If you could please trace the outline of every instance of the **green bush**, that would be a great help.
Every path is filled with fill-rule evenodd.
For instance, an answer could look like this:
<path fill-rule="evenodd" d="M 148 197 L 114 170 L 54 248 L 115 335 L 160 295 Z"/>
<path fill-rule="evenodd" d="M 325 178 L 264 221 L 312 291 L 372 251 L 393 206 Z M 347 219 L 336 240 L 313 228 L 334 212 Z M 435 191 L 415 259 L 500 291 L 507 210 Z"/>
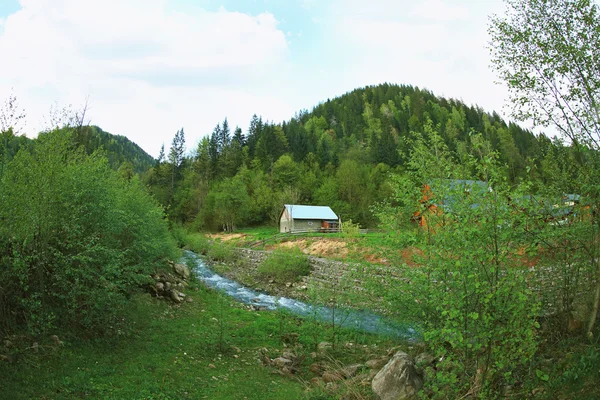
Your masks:
<path fill-rule="evenodd" d="M 298 250 L 293 252 L 275 251 L 268 257 L 264 261 L 259 267 L 258 270 L 262 275 L 272 277 L 279 280 L 294 281 L 298 280 L 302 276 L 307 276 L 310 272 L 310 265 L 308 256 L 307 256 Z"/>
<path fill-rule="evenodd" d="M 341 227 L 342 235 L 345 237 L 358 237 L 360 233 L 360 225 L 357 223 L 353 223 L 351 219 L 348 220 L 341 223 Z"/>
<path fill-rule="evenodd" d="M 0 335 L 18 330 L 37 335 L 58 329 L 77 335 L 97 335 L 109 331 L 118 319 L 132 292 L 149 280 L 149 275 L 167 259 L 177 257 L 177 249 L 168 229 L 162 210 L 136 177 L 126 181 L 110 168 L 105 157 L 98 152 L 88 156 L 80 149 L 76 149 L 69 131 L 62 131 L 40 136 L 30 150 L 22 149 L 6 167 L 0 181 L 0 299 Z"/>
<path fill-rule="evenodd" d="M 214 242 L 210 247 L 207 252 L 207 256 L 214 261 L 226 263 L 232 263 L 236 261 L 236 256 L 233 250 L 230 246 L 218 242 Z"/>
<path fill-rule="evenodd" d="M 203 235 L 198 233 L 199 234 L 188 234 L 186 243 L 185 247 L 199 254 L 207 255 L 211 246 L 209 240 L 204 237 Z"/>
<path fill-rule="evenodd" d="M 185 248 L 193 251 L 199 254 L 206 255 L 210 247 L 210 243 L 204 235 L 200 233 L 192 233 L 182 226 L 178 224 L 171 224 L 171 231 L 174 238 L 180 248 Z"/>

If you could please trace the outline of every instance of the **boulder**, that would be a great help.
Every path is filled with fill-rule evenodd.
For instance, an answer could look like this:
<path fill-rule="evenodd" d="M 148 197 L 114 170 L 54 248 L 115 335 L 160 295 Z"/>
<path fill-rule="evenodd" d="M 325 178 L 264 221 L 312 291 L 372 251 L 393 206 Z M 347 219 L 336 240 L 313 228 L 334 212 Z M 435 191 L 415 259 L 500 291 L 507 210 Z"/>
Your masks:
<path fill-rule="evenodd" d="M 398 351 L 392 358 L 377 374 L 374 378 L 371 385 L 373 391 L 380 400 L 403 400 L 416 398 L 418 392 L 423 386 L 423 378 L 418 374 L 413 362 L 408 354 L 402 351 Z"/>
<path fill-rule="evenodd" d="M 189 279 L 190 275 L 190 271 L 188 267 L 186 265 L 182 264 L 174 264 L 174 266 L 173 267 L 175 272 L 180 276 L 185 279 Z"/>

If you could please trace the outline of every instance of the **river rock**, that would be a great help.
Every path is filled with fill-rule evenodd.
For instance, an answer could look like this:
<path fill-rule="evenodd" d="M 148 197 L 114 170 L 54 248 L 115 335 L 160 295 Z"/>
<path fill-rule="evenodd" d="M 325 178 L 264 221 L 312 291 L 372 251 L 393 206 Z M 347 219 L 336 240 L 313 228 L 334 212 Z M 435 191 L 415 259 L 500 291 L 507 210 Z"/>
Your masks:
<path fill-rule="evenodd" d="M 157 292 L 161 293 L 164 292 L 165 288 L 165 285 L 161 282 L 157 282 L 156 284 L 156 288 Z"/>
<path fill-rule="evenodd" d="M 186 265 L 182 264 L 174 264 L 174 266 L 173 267 L 175 272 L 180 276 L 185 279 L 188 279 L 190 276 L 190 271 L 188 267 Z"/>
<path fill-rule="evenodd" d="M 173 302 L 177 303 L 181 303 L 182 299 L 180 297 L 178 292 L 174 290 L 173 289 L 170 293 L 170 297 Z"/>
<path fill-rule="evenodd" d="M 416 398 L 418 392 L 423 386 L 423 378 L 418 374 L 413 362 L 408 354 L 402 351 L 398 351 L 392 358 L 377 374 L 374 378 L 371 385 L 373 392 L 377 395 L 380 400 L 404 400 Z"/>

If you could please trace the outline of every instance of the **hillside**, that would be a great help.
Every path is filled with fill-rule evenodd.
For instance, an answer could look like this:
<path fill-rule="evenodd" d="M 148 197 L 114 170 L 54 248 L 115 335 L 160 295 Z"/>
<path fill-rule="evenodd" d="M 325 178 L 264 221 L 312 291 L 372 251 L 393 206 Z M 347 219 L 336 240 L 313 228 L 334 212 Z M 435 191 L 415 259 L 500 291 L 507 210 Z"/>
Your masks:
<path fill-rule="evenodd" d="M 401 176 L 414 168 L 410 161 L 417 150 L 426 153 L 433 147 L 444 153 L 453 167 L 440 178 L 451 174 L 460 179 L 481 179 L 473 165 L 474 160 L 496 153 L 504 175 L 510 184 L 516 185 L 526 177 L 542 184 L 551 180 L 557 171 L 556 155 L 571 152 L 543 135 L 537 136 L 515 124 L 506 122 L 498 115 L 460 101 L 437 96 L 429 91 L 406 85 L 381 84 L 357 89 L 317 105 L 310 111 L 301 111 L 289 120 L 281 123 L 266 122 L 255 115 L 245 133 L 239 128 L 231 129 L 227 119 L 217 125 L 211 135 L 203 138 L 188 158 L 175 162 L 163 160 L 146 174 L 146 182 L 157 199 L 168 209 L 171 220 L 194 224 L 199 229 L 220 229 L 224 226 L 246 226 L 276 222 L 282 203 L 329 205 L 345 220 L 351 219 L 363 226 L 375 226 L 378 222 L 372 207 L 391 196 L 390 175 Z"/>
<path fill-rule="evenodd" d="M 114 168 L 117 168 L 125 162 L 130 162 L 133 166 L 135 171 L 139 173 L 144 172 L 154 165 L 155 161 L 153 157 L 148 154 L 140 147 L 125 136 L 112 134 L 103 130 L 96 126 L 86 126 L 77 131 L 76 135 L 76 139 L 80 145 L 84 146 L 88 155 L 100 148 L 104 149 L 110 165 Z"/>
<path fill-rule="evenodd" d="M 103 149 L 106 153 L 109 164 L 113 169 L 117 169 L 125 163 L 130 163 L 133 170 L 138 173 L 144 172 L 154 165 L 155 161 L 153 157 L 148 154 L 139 146 L 124 136 L 111 134 L 96 126 L 85 126 L 73 130 L 75 144 L 84 147 L 87 154 L 90 154 L 99 149 Z M 1 134 L 0 147 L 0 153 L 2 157 L 0 160 L 0 165 L 4 161 L 9 162 L 19 150 L 28 146 L 35 142 L 35 139 L 30 139 L 25 136 L 16 136 L 10 130 Z M 64 128 L 47 133 L 38 133 L 42 136 L 50 134 L 57 135 L 64 133 L 65 129 L 72 129 L 70 128 Z"/>

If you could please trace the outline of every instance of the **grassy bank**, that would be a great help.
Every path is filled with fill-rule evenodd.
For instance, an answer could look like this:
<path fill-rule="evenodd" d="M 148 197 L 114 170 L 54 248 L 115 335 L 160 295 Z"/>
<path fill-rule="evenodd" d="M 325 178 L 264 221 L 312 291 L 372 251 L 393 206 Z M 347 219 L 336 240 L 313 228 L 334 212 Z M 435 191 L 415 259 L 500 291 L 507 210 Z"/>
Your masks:
<path fill-rule="evenodd" d="M 381 346 L 395 344 L 369 335 L 336 329 L 333 334 L 329 326 L 306 320 L 299 320 L 291 316 L 267 311 L 255 312 L 211 290 L 196 285 L 188 290 L 188 296 L 193 302 L 175 306 L 143 294 L 133 297 L 130 311 L 122 327 L 110 339 L 70 342 L 66 339 L 63 347 L 41 346 L 38 352 L 28 349 L 22 350 L 12 362 L 0 362 L 0 385 L 3 399 L 69 399 L 92 398 L 129 399 L 232 399 L 282 399 L 321 398 L 321 391 L 313 389 L 306 393 L 307 383 L 314 375 L 307 370 L 313 361 L 310 354 L 318 342 L 335 339 L 339 346 L 329 354 L 340 363 L 355 361 L 361 362 L 385 350 Z M 291 335 L 299 338 L 295 350 L 304 359 L 298 374 L 290 377 L 281 376 L 260 363 L 260 350 L 264 348 L 273 359 L 285 349 L 280 339 Z M 350 343 L 352 348 L 344 347 L 343 343 Z"/>

